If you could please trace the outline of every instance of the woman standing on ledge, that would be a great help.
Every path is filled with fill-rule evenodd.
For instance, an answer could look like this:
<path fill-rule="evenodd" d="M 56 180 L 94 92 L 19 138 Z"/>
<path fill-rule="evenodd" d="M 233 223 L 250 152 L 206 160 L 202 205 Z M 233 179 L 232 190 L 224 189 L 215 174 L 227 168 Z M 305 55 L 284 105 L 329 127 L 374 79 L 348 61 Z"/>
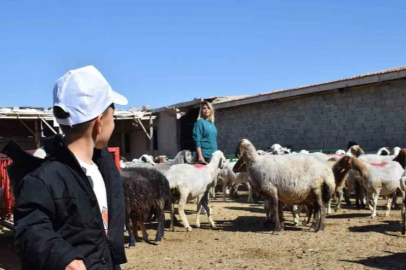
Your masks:
<path fill-rule="evenodd" d="M 198 161 L 202 163 L 209 163 L 211 159 L 212 155 L 217 149 L 217 131 L 216 127 L 214 123 L 215 119 L 214 114 L 214 110 L 212 106 L 208 101 L 204 101 L 201 105 L 198 119 L 194 125 L 193 134 L 193 138 L 195 142 L 196 149 Z"/>

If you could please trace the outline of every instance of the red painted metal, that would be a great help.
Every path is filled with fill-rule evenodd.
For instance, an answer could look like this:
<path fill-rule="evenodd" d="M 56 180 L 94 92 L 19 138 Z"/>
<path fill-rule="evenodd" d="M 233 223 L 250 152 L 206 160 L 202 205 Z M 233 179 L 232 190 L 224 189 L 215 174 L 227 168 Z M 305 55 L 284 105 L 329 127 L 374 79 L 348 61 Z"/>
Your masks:
<path fill-rule="evenodd" d="M 11 163 L 11 159 L 4 155 L 0 153 L 0 186 L 5 192 L 5 199 L 4 204 L 3 202 L 4 207 L 0 208 L 0 220 L 8 220 L 13 212 L 14 201 L 14 197 L 12 193 L 9 179 L 6 168 Z M 111 154 L 116 165 L 120 171 L 120 151 L 119 147 L 110 147 L 108 149 Z M 26 152 L 33 154 L 36 150 L 30 150 Z"/>

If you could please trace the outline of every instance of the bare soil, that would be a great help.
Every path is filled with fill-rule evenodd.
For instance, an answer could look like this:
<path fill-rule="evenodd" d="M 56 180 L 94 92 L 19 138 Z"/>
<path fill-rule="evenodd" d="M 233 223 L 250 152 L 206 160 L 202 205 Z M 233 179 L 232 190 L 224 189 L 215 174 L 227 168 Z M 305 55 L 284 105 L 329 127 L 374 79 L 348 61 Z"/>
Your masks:
<path fill-rule="evenodd" d="M 400 210 L 393 210 L 390 217 L 384 218 L 385 201 L 380 199 L 377 218 L 371 219 L 369 210 L 357 210 L 353 204 L 349 208 L 344 201 L 342 209 L 327 218 L 326 230 L 321 233 L 308 232 L 308 226 L 293 227 L 291 213 L 285 210 L 285 230 L 278 235 L 272 235 L 270 229 L 263 226 L 264 216 L 263 205 L 246 203 L 246 196 L 225 202 L 219 197 L 209 203 L 217 226 L 216 230 L 209 228 L 206 215 L 201 217 L 202 226 L 200 229 L 193 227 L 193 231 L 188 232 L 179 224 L 172 233 L 166 229 L 164 241 L 158 246 L 143 242 L 137 243 L 135 249 L 126 249 L 128 261 L 122 268 L 126 270 L 135 269 L 289 269 L 406 269 L 406 238 L 400 234 Z M 20 268 L 16 252 L 12 250 L 12 232 L 6 231 L 0 234 L 0 269 L 15 270 Z M 189 202 L 187 215 L 190 223 L 194 226 L 196 205 Z M 155 235 L 156 223 L 147 225 L 150 240 L 154 239 Z M 300 221 L 304 220 L 303 213 Z"/>

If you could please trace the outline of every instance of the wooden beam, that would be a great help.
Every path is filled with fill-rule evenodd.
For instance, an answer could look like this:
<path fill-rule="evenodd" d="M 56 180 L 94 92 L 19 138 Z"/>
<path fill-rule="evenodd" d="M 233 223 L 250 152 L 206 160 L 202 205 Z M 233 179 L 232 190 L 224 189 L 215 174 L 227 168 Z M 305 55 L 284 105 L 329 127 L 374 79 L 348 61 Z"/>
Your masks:
<path fill-rule="evenodd" d="M 31 132 L 33 136 L 36 136 L 36 133 L 29 128 L 28 126 L 22 119 L 18 118 L 21 123 Z"/>
<path fill-rule="evenodd" d="M 45 120 L 41 117 L 38 118 L 41 119 L 42 122 L 49 128 L 50 128 L 50 129 L 54 134 L 58 134 L 57 133 L 46 121 L 47 120 Z"/>
<path fill-rule="evenodd" d="M 144 131 L 144 132 L 149 139 L 151 140 L 151 138 L 146 129 L 142 123 L 142 122 L 139 118 L 135 118 L 134 116 L 134 121 L 139 124 L 140 124 L 140 125 Z"/>

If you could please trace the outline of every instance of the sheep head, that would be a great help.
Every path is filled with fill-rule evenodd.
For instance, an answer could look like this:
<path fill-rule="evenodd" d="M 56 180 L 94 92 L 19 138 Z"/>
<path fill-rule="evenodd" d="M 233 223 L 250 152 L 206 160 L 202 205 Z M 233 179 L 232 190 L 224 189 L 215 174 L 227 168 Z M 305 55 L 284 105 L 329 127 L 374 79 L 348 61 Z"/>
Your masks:
<path fill-rule="evenodd" d="M 397 156 L 400 152 L 402 149 L 399 147 L 394 147 L 393 150 L 393 155 Z"/>
<path fill-rule="evenodd" d="M 222 167 L 223 169 L 226 161 L 226 159 L 222 151 L 218 150 L 216 151 L 212 154 L 212 159 L 213 161 L 218 160 L 219 164 L 218 162 L 218 168 L 222 169 Z"/>
<path fill-rule="evenodd" d="M 404 170 L 406 167 L 406 148 L 404 148 L 404 150 L 403 148 L 395 158 L 393 161 L 395 161 L 399 163 L 402 167 Z"/>
<path fill-rule="evenodd" d="M 377 155 L 387 156 L 390 155 L 390 148 L 388 147 L 382 147 L 384 148 L 380 148 L 377 153 Z"/>
<path fill-rule="evenodd" d="M 140 159 L 142 162 L 149 163 L 153 165 L 157 164 L 154 161 L 152 156 L 144 154 L 144 155 L 141 156 Z"/>
<path fill-rule="evenodd" d="M 246 172 L 248 171 L 245 163 L 243 159 L 244 158 L 239 158 L 241 159 L 238 159 L 237 163 L 234 165 L 233 170 L 234 173 L 242 172 Z"/>
<path fill-rule="evenodd" d="M 194 159 L 192 155 L 191 151 L 187 150 L 184 150 L 183 153 L 184 157 L 184 161 L 186 164 L 190 164 L 194 163 Z"/>
<path fill-rule="evenodd" d="M 345 180 L 345 177 L 347 173 L 353 166 L 353 157 L 352 157 L 348 155 L 345 155 L 341 158 L 333 165 L 332 170 L 334 175 L 337 188 L 342 187 Z"/>
<path fill-rule="evenodd" d="M 168 162 L 168 158 L 164 155 L 160 155 L 162 156 L 157 156 L 154 160 L 155 163 L 163 163 Z"/>
<path fill-rule="evenodd" d="M 238 172 L 246 172 L 247 170 L 246 165 L 243 159 L 243 156 L 246 155 L 248 159 L 253 159 L 252 154 L 256 154 L 256 150 L 252 143 L 248 140 L 246 139 L 242 139 L 239 144 L 237 148 L 235 153 L 235 157 L 239 159 L 235 165 L 234 164 L 233 170 L 235 173 Z"/>
<path fill-rule="evenodd" d="M 359 157 L 361 155 L 365 154 L 365 153 L 359 145 L 355 145 L 351 147 L 350 147 L 347 152 L 347 154 L 351 154 L 355 156 L 355 157 Z"/>

